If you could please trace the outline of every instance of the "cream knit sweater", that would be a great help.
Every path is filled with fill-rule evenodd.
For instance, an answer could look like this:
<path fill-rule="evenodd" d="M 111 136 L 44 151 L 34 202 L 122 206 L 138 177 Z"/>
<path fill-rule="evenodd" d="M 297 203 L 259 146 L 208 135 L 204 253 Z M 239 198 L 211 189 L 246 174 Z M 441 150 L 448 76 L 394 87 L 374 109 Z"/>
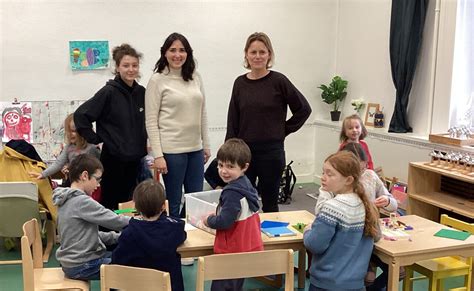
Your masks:
<path fill-rule="evenodd" d="M 161 157 L 165 153 L 175 154 L 191 152 L 203 149 L 210 149 L 208 133 L 208 129 L 204 90 L 201 78 L 199 74 L 195 72 L 192 80 L 185 82 L 181 75 L 181 70 L 166 69 L 161 73 L 156 73 L 152 75 L 146 89 L 145 100 L 145 116 L 146 128 L 154 157 Z"/>

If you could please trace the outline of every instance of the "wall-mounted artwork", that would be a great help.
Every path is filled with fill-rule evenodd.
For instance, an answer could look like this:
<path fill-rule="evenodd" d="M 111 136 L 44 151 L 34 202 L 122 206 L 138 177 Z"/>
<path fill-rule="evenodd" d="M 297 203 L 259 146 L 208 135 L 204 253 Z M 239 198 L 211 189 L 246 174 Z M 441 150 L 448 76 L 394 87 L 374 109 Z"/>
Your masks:
<path fill-rule="evenodd" d="M 71 66 L 72 70 L 91 70 L 104 69 L 108 67 L 109 57 L 110 59 L 109 50 L 109 45 L 108 41 L 69 41 L 69 53 Z"/>
<path fill-rule="evenodd" d="M 31 102 L 0 102 L 1 121 L 0 124 L 0 135 L 3 142 L 7 142 L 13 139 L 23 139 L 29 142 L 33 142 L 32 131 L 32 106 Z"/>

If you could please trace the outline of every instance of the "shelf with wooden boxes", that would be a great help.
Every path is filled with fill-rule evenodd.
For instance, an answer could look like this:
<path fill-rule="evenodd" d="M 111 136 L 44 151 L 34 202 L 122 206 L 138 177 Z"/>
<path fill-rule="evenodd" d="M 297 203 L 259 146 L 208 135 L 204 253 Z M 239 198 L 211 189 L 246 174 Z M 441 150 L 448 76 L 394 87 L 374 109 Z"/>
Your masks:
<path fill-rule="evenodd" d="M 408 182 L 408 214 L 414 214 L 438 222 L 440 218 L 440 214 L 444 211 L 452 212 L 466 218 L 466 222 L 474 220 L 474 195 L 471 193 L 474 188 L 474 177 L 460 174 L 456 172 L 440 168 L 430 166 L 425 162 L 411 162 L 409 165 Z"/>

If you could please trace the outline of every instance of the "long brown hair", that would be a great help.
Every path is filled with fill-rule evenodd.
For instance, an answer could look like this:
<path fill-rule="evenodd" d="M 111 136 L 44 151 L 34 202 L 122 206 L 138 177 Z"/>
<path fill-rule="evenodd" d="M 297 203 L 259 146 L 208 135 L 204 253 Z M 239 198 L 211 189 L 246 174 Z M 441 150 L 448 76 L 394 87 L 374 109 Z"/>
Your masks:
<path fill-rule="evenodd" d="M 66 144 L 71 144 L 71 138 L 72 132 L 70 126 L 71 122 L 75 123 L 74 122 L 73 117 L 73 112 L 66 117 L 66 118 L 64 122 L 65 140 Z M 76 140 L 75 144 L 78 149 L 85 149 L 87 146 L 87 142 L 82 136 L 81 137 L 77 131 L 76 133 Z"/>
<path fill-rule="evenodd" d="M 360 181 L 361 171 L 359 161 L 353 153 L 348 151 L 341 151 L 329 156 L 325 161 L 329 163 L 337 171 L 344 177 L 353 177 L 352 187 L 355 194 L 356 193 L 362 201 L 364 205 L 365 211 L 364 235 L 373 237 L 375 238 L 378 233 L 378 211 L 374 204 L 369 199 L 365 192 L 364 188 Z"/>

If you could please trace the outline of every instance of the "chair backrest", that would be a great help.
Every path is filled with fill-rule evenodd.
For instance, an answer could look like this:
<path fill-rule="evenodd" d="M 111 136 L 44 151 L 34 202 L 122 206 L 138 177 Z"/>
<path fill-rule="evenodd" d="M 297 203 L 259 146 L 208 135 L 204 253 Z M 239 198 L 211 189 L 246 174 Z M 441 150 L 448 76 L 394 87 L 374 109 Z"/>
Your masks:
<path fill-rule="evenodd" d="M 38 196 L 38 188 L 36 184 L 32 182 L 0 182 L 0 237 L 20 237 L 23 235 L 22 231 L 22 227 L 25 222 L 34 218 L 39 219 Z"/>
<path fill-rule="evenodd" d="M 42 253 L 42 243 L 40 234 L 38 221 L 35 218 L 24 223 L 23 228 L 23 235 L 21 239 L 22 269 L 23 273 L 24 290 L 27 291 L 34 290 L 34 268 L 43 268 Z"/>
<path fill-rule="evenodd" d="M 442 214 L 440 220 L 441 224 L 449 226 L 455 228 L 455 229 L 468 232 L 474 235 L 474 223 L 469 223 L 450 217 L 446 214 Z"/>
<path fill-rule="evenodd" d="M 196 290 L 200 291 L 204 291 L 204 281 L 211 280 L 217 280 L 256 277 L 279 274 L 285 274 L 285 291 L 293 290 L 294 286 L 294 265 L 293 250 L 289 249 L 275 250 L 243 253 L 222 254 L 199 257 L 198 262 L 197 278 L 196 283 Z"/>
<path fill-rule="evenodd" d="M 128 209 L 133 209 L 135 208 L 135 204 L 133 200 L 131 200 L 126 202 L 120 203 L 118 204 L 118 208 L 119 210 Z M 165 200 L 165 209 L 168 214 L 169 214 L 169 204 L 168 200 Z M 131 214 L 130 212 L 129 216 L 133 216 L 132 212 Z M 127 214 L 126 214 L 124 215 L 129 215 Z"/>
<path fill-rule="evenodd" d="M 151 269 L 132 267 L 120 265 L 101 265 L 100 272 L 100 277 L 101 291 L 108 291 L 112 288 L 129 291 L 145 291 L 149 290 L 164 291 L 171 291 L 171 285 L 169 273 Z"/>

